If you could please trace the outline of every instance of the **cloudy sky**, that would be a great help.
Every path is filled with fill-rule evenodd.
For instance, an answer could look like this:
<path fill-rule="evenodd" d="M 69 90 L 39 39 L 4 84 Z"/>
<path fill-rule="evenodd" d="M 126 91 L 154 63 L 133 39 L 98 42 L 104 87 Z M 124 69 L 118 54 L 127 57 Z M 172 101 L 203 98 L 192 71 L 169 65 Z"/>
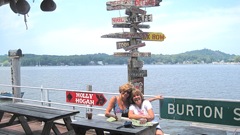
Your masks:
<path fill-rule="evenodd" d="M 121 17 L 125 16 L 125 10 L 106 11 L 106 4 L 107 0 L 55 0 L 58 8 L 53 12 L 44 12 L 39 8 L 42 0 L 28 0 L 31 8 L 27 18 L 28 31 L 26 28 L 23 16 L 13 13 L 8 4 L 0 6 L 0 55 L 7 54 L 8 50 L 22 49 L 24 54 L 36 54 L 41 55 L 45 54 L 52 55 L 75 55 L 101 53 L 113 54 L 115 52 L 123 52 L 125 51 L 116 49 L 116 41 L 124 41 L 124 39 L 101 38 L 101 35 L 117 32 L 129 31 L 130 29 L 112 28 L 111 18 L 116 17 Z M 188 51 L 204 49 L 218 50 L 230 54 L 240 55 L 240 6 L 240 0 L 162 0 L 159 7 L 143 8 L 147 13 L 153 15 L 153 22 L 143 23 L 150 25 L 150 29 L 141 29 L 145 32 L 161 32 L 165 34 L 166 38 L 163 42 L 146 41 L 146 46 L 139 49 L 140 52 L 150 52 L 153 54 L 176 54 Z"/>

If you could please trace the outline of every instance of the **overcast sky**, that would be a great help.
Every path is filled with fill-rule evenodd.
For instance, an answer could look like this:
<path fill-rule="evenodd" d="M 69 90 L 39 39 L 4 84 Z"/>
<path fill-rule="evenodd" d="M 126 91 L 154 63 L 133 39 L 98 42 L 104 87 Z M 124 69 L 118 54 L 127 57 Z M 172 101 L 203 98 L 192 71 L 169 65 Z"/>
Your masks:
<path fill-rule="evenodd" d="M 109 0 L 55 0 L 58 8 L 53 12 L 44 12 L 39 8 L 42 0 L 28 0 L 31 7 L 27 20 L 28 30 L 26 30 L 23 15 L 18 15 L 11 11 L 9 5 L 0 6 L 0 55 L 7 54 L 9 50 L 22 49 L 24 54 L 36 54 L 41 55 L 45 54 L 52 55 L 75 55 L 101 53 L 113 54 L 115 52 L 126 52 L 123 50 L 116 49 L 116 41 L 124 41 L 124 39 L 101 38 L 101 35 L 117 32 L 129 31 L 130 29 L 112 28 L 111 18 L 116 17 L 121 17 L 125 16 L 125 10 L 106 11 L 106 2 Z M 165 34 L 166 38 L 163 42 L 146 41 L 146 46 L 139 49 L 140 52 L 150 52 L 153 54 L 176 54 L 188 51 L 204 49 L 218 50 L 230 54 L 240 55 L 240 0 L 162 0 L 159 7 L 143 8 L 147 13 L 153 15 L 153 22 L 143 23 L 150 25 L 150 29 L 141 29 L 145 32 L 161 32 Z"/>

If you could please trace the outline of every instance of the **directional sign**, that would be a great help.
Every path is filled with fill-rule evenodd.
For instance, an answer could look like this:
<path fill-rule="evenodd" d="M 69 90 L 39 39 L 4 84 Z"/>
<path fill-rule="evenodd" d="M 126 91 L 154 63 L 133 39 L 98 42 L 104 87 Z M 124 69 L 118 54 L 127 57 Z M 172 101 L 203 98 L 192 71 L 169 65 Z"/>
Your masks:
<path fill-rule="evenodd" d="M 129 28 L 133 27 L 134 24 L 113 24 L 113 28 Z M 136 27 L 141 28 L 149 29 L 150 27 L 150 25 L 136 25 Z"/>
<path fill-rule="evenodd" d="M 85 92 L 68 91 L 66 91 L 66 102 L 74 103 L 79 104 L 92 105 L 99 106 L 103 106 L 106 102 L 107 101 L 103 94 L 99 93 Z"/>
<path fill-rule="evenodd" d="M 151 52 L 142 52 L 135 51 L 131 52 L 131 57 L 151 57 Z"/>
<path fill-rule="evenodd" d="M 151 7 L 160 6 L 159 3 L 163 1 L 161 0 L 135 0 L 135 6 L 142 7 Z"/>
<path fill-rule="evenodd" d="M 119 41 L 121 42 L 116 42 L 117 49 L 120 49 L 125 48 L 129 46 L 130 46 L 130 41 Z"/>
<path fill-rule="evenodd" d="M 130 75 L 132 77 L 146 77 L 147 75 L 147 70 L 131 70 Z"/>
<path fill-rule="evenodd" d="M 129 39 L 133 38 L 140 39 L 147 41 L 164 41 L 165 37 L 166 38 L 164 34 L 162 33 L 148 32 L 134 33 L 128 32 L 125 32 L 121 33 L 113 33 L 101 36 L 101 38 L 116 38 L 125 39 Z"/>
<path fill-rule="evenodd" d="M 114 52 L 114 56 L 115 56 L 119 57 L 117 56 L 124 57 L 130 57 L 131 55 L 131 53 L 127 52 Z"/>
<path fill-rule="evenodd" d="M 117 24 L 130 23 L 128 20 L 129 17 L 127 16 L 125 17 L 120 17 L 112 18 L 112 24 Z"/>
<path fill-rule="evenodd" d="M 145 43 L 139 43 L 139 44 L 128 46 L 123 49 L 126 51 L 131 50 L 141 47 L 145 46 Z"/>
<path fill-rule="evenodd" d="M 135 4 L 131 1 L 133 0 L 120 0 L 118 1 L 110 1 L 106 2 L 107 8 L 108 11 L 115 10 L 117 10 L 124 9 L 133 5 Z"/>
<path fill-rule="evenodd" d="M 131 7 L 126 9 L 125 14 L 128 15 L 132 15 L 132 13 L 145 15 L 146 13 L 146 11 L 141 9 L 140 8 L 135 6 L 131 6 Z"/>
<path fill-rule="evenodd" d="M 108 6 L 113 6 L 111 7 L 122 5 L 133 5 L 133 1 L 131 0 L 119 0 L 117 1 L 110 1 L 106 2 L 107 7 Z"/>
<path fill-rule="evenodd" d="M 226 100 L 219 100 L 205 99 L 173 98 L 164 98 L 161 102 L 160 109 L 161 113 L 161 118 L 177 120 L 189 121 L 200 122 L 208 123 L 225 125 L 240 126 L 240 101 Z"/>
<path fill-rule="evenodd" d="M 123 17 L 120 17 L 112 18 L 112 24 L 120 24 L 124 23 L 122 24 L 128 23 L 132 23 L 132 22 L 136 23 L 147 22 L 152 22 L 152 14 L 148 14 L 150 15 L 139 15 L 132 17 L 127 16 Z"/>
<path fill-rule="evenodd" d="M 139 52 L 135 51 L 130 53 L 128 52 L 114 52 L 114 56 L 127 57 L 151 57 L 151 52 Z"/>
<path fill-rule="evenodd" d="M 125 9 L 131 7 L 131 6 L 144 7 L 152 7 L 159 6 L 159 3 L 163 0 L 135 0 L 135 3 L 134 0 L 120 0 L 118 1 L 109 1 L 106 3 L 107 7 L 107 9 L 108 11 L 115 10 Z"/>
<path fill-rule="evenodd" d="M 163 33 L 149 32 L 147 37 L 145 37 L 141 40 L 152 41 L 164 41 L 165 37 L 166 38 L 164 34 Z"/>
<path fill-rule="evenodd" d="M 113 33 L 101 36 L 101 38 L 119 38 L 124 39 L 137 38 L 142 39 L 143 38 L 148 39 L 148 33 L 147 32 L 137 33 L 128 32 L 125 32 L 121 33 Z"/>

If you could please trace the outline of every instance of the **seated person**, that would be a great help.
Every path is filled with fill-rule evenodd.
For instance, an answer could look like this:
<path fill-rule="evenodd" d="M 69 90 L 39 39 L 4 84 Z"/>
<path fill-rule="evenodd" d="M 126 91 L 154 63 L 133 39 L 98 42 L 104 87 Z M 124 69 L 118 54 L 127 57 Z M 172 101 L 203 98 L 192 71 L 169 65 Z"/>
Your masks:
<path fill-rule="evenodd" d="M 132 104 L 130 105 L 129 110 L 128 117 L 131 119 L 142 120 L 140 121 L 141 123 L 144 119 L 146 123 L 147 122 L 153 121 L 155 117 L 154 114 L 152 107 L 152 106 L 149 100 L 144 100 L 142 92 L 138 89 L 134 89 L 132 92 Z M 159 124 L 156 128 L 156 135 L 163 135 L 163 130 L 162 132 L 161 128 Z M 142 124 L 144 124 L 143 122 Z"/>

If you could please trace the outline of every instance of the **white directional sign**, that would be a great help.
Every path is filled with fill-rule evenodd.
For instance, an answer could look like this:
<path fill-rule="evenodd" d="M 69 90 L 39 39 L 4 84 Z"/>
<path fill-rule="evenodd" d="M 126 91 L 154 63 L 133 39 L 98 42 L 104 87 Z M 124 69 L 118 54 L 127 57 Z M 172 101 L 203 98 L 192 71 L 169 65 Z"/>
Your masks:
<path fill-rule="evenodd" d="M 135 0 L 135 6 L 142 7 L 149 7 L 160 6 L 159 3 L 163 1 L 161 0 Z"/>
<path fill-rule="evenodd" d="M 107 9 L 108 11 L 115 10 L 125 9 L 131 7 L 131 6 L 144 7 L 152 7 L 159 6 L 159 3 L 163 0 L 119 0 L 117 1 L 109 1 L 106 3 L 107 7 Z"/>
<path fill-rule="evenodd" d="M 106 3 L 107 7 L 108 12 L 109 11 L 114 10 L 126 9 L 126 8 L 131 6 L 135 4 L 131 1 L 133 0 L 120 0 L 118 1 L 109 1 Z"/>
<path fill-rule="evenodd" d="M 150 15 L 140 15 L 133 17 L 125 16 L 127 17 L 120 17 L 112 18 L 112 24 L 122 24 L 136 22 L 134 23 L 143 22 L 152 22 L 152 14 L 148 14 Z"/>
<path fill-rule="evenodd" d="M 130 41 L 119 41 L 121 42 L 116 42 L 117 48 L 118 49 L 120 49 L 125 48 L 130 46 Z"/>

